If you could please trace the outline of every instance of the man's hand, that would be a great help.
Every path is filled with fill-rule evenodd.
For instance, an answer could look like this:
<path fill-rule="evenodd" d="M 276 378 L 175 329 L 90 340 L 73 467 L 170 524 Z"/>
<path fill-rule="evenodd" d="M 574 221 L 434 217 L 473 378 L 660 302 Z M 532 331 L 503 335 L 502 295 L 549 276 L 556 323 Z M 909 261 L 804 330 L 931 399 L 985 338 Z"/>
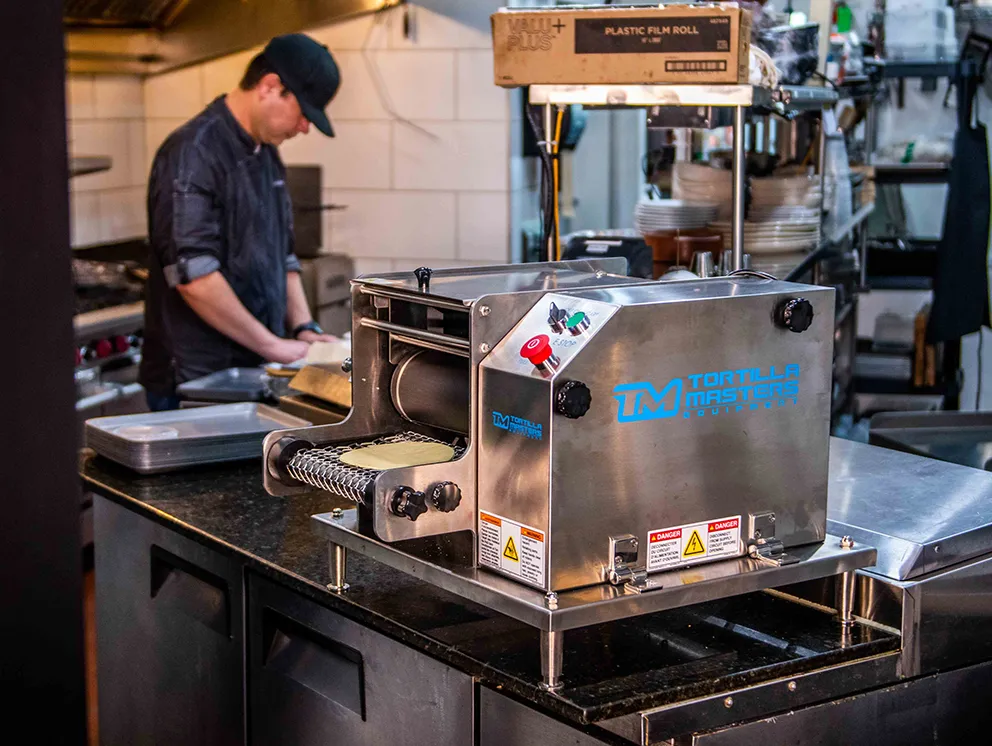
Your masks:
<path fill-rule="evenodd" d="M 289 364 L 306 357 L 310 346 L 309 342 L 298 340 L 277 339 L 264 352 L 263 356 L 270 362 Z"/>
<path fill-rule="evenodd" d="M 308 343 L 321 342 L 331 343 L 341 341 L 338 337 L 328 334 L 318 334 L 310 330 L 304 330 L 298 335 L 297 339 Z"/>

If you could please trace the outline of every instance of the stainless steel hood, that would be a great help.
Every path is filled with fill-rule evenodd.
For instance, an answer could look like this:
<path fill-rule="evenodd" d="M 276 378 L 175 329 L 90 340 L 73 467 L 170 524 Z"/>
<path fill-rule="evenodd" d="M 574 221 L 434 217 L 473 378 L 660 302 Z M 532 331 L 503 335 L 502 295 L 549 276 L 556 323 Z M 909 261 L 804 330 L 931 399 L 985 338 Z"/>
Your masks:
<path fill-rule="evenodd" d="M 108 73 L 153 74 L 252 48 L 279 34 L 302 31 L 352 16 L 401 4 L 405 0 L 63 0 L 68 69 L 70 73 Z"/>

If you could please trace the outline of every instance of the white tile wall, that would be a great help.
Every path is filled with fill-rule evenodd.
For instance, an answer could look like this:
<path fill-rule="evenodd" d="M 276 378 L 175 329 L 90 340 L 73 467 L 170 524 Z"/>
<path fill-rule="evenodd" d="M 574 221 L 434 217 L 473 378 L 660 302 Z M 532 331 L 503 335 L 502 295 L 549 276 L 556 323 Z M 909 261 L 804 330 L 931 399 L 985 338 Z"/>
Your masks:
<path fill-rule="evenodd" d="M 461 120 L 502 120 L 511 118 L 510 92 L 493 84 L 493 55 L 491 50 L 462 50 L 457 53 L 457 118 Z"/>
<path fill-rule="evenodd" d="M 251 59 L 259 52 L 261 48 L 255 48 L 244 52 L 230 55 L 202 64 L 202 97 L 200 103 L 200 108 L 206 107 L 215 98 L 232 90 L 238 85 Z"/>
<path fill-rule="evenodd" d="M 164 74 L 152 76 L 146 79 L 144 85 L 144 94 L 145 116 L 150 119 L 179 117 L 185 119 L 191 118 L 202 110 L 204 98 L 203 91 L 203 64 Z"/>
<path fill-rule="evenodd" d="M 126 187 L 131 185 L 132 172 L 130 163 L 131 153 L 129 142 L 130 123 L 126 120 L 84 120 L 71 122 L 68 129 L 69 145 L 69 152 L 74 155 L 102 155 L 111 157 L 113 166 L 109 171 L 73 178 L 72 189 L 80 191 L 88 191 Z"/>
<path fill-rule="evenodd" d="M 356 259 L 356 273 L 374 273 L 410 269 L 425 263 L 440 267 L 507 261 L 509 249 L 509 184 L 510 93 L 492 85 L 489 17 L 502 3 L 498 0 L 419 0 L 378 14 L 369 14 L 306 32 L 333 51 L 342 72 L 342 87 L 328 110 L 338 136 L 329 140 L 316 131 L 283 144 L 280 153 L 287 164 L 316 164 L 322 167 L 325 202 L 348 205 L 346 210 L 324 214 L 325 249 L 348 253 Z M 115 165 L 113 172 L 73 180 L 73 239 L 76 246 L 124 237 L 129 232 L 145 233 L 145 190 L 152 157 L 165 138 L 217 96 L 235 87 L 257 48 L 149 79 L 75 76 L 66 83 L 73 151 L 112 155 Z M 390 108 L 400 117 L 413 121 L 413 126 L 393 118 Z"/>
<path fill-rule="evenodd" d="M 482 192 L 476 193 L 464 192 L 458 193 L 457 234 L 457 257 L 462 260 L 504 262 L 509 261 L 509 192 Z"/>
<path fill-rule="evenodd" d="M 457 191 L 508 191 L 509 151 L 509 122 L 475 122 L 419 123 L 426 132 L 397 121 L 394 126 L 394 169 L 395 187 L 401 189 L 453 189 Z"/>
<path fill-rule="evenodd" d="M 369 57 L 380 74 L 384 89 L 395 113 L 402 118 L 424 120 L 451 120 L 455 118 L 455 92 L 454 77 L 455 53 L 448 51 L 394 51 L 372 52 Z"/>
<path fill-rule="evenodd" d="M 419 0 L 414 3 L 408 3 L 390 12 L 388 18 L 390 46 L 395 49 L 463 49 L 470 48 L 483 49 L 491 47 L 490 16 L 502 3 L 491 0 Z"/>
<path fill-rule="evenodd" d="M 341 84 L 338 92 L 328 109 L 332 123 L 344 120 L 368 120 L 373 119 L 388 120 L 389 116 L 376 88 L 370 68 L 375 60 L 360 52 L 351 51 L 339 52 L 334 49 L 334 56 L 341 74 Z"/>
<path fill-rule="evenodd" d="M 95 117 L 95 90 L 94 77 L 89 75 L 72 75 L 67 78 L 66 88 L 67 110 L 67 116 L 69 120 L 89 119 Z"/>
<path fill-rule="evenodd" d="M 307 136 L 299 135 L 280 146 L 280 155 L 286 164 L 317 165 L 322 166 L 322 180 L 324 188 L 365 189 L 387 189 L 391 187 L 390 168 L 391 127 L 388 122 L 334 121 L 335 138 L 328 138 L 313 128 Z"/>
<path fill-rule="evenodd" d="M 98 193 L 98 211 L 101 240 L 106 241 L 118 240 L 147 235 L 146 187 L 142 186 L 120 190 L 109 190 Z"/>
<path fill-rule="evenodd" d="M 332 203 L 345 205 L 346 209 L 332 212 L 330 238 L 332 252 L 371 258 L 384 258 L 418 260 L 421 256 L 455 258 L 456 195 L 452 192 L 407 192 L 388 190 L 331 190 Z"/>
<path fill-rule="evenodd" d="M 99 193 L 74 191 L 70 193 L 70 204 L 71 210 L 70 231 L 71 243 L 72 247 L 92 245 L 101 242 L 101 226 L 99 216 Z"/>
<path fill-rule="evenodd" d="M 99 119 L 144 119 L 144 107 L 142 82 L 137 76 L 101 76 L 96 78 L 94 87 L 95 99 L 95 117 Z"/>

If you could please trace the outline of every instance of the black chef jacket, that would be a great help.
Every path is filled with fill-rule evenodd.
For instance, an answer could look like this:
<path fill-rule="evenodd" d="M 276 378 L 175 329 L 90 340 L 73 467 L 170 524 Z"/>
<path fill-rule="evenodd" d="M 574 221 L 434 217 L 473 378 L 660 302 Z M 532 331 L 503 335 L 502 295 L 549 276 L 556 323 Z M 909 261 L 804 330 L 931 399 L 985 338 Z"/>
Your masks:
<path fill-rule="evenodd" d="M 286 334 L 286 272 L 301 269 L 294 252 L 291 205 L 285 183 L 285 169 L 274 146 L 256 144 L 229 111 L 223 97 L 218 97 L 201 113 L 171 134 L 157 152 L 152 165 L 147 200 L 150 257 L 140 381 L 149 392 L 160 395 L 173 394 L 177 384 L 230 367 L 257 366 L 263 358 L 207 325 L 185 302 L 175 287 L 219 270 L 248 311 L 278 337 Z"/>

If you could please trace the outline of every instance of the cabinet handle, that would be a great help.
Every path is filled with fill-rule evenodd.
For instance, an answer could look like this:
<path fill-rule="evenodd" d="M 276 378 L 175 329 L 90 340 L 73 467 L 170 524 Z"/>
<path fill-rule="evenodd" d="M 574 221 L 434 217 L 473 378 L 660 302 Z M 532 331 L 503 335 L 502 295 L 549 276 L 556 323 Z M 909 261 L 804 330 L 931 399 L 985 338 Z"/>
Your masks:
<path fill-rule="evenodd" d="M 231 627 L 230 590 L 224 579 L 177 556 L 153 544 L 150 550 L 150 595 L 157 605 L 175 609 L 221 635 L 231 639 Z"/>
<path fill-rule="evenodd" d="M 287 677 L 317 694 L 358 714 L 364 722 L 366 718 L 363 657 L 359 651 L 329 638 L 267 607 L 263 612 L 264 668 Z"/>

